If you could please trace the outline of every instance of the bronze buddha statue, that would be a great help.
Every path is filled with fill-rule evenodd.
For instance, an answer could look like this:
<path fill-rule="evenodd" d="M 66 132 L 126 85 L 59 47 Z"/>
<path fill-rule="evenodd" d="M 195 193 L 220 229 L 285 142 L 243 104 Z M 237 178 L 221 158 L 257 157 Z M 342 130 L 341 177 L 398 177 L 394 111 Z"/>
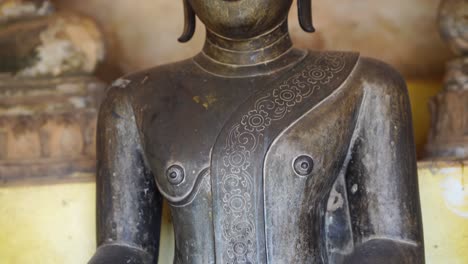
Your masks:
<path fill-rule="evenodd" d="M 380 263 L 424 263 L 424 249 L 410 108 L 405 82 L 399 74 L 386 64 L 348 52 L 323 52 L 294 49 L 288 33 L 287 18 L 293 0 L 184 0 L 186 23 L 181 41 L 189 41 L 195 29 L 195 14 L 207 27 L 206 42 L 202 52 L 193 58 L 129 75 L 114 82 L 101 108 L 98 127 L 98 250 L 90 263 L 157 263 L 162 199 L 166 199 L 170 205 L 175 233 L 175 263 L 217 263 L 221 264 L 252 263 Z M 311 0 L 298 0 L 299 18 L 303 29 L 312 33 Z"/>

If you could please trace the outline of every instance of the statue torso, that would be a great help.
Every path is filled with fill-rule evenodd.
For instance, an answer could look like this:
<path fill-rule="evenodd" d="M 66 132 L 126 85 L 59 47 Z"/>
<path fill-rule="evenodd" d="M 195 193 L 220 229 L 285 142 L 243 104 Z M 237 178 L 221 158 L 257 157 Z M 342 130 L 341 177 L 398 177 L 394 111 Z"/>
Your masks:
<path fill-rule="evenodd" d="M 349 53 L 310 53 L 296 65 L 275 74 L 245 78 L 229 78 L 208 74 L 190 60 L 143 73 L 136 78 L 140 82 L 131 96 L 131 100 L 147 162 L 154 174 L 159 190 L 171 205 L 176 241 L 175 263 L 319 263 L 335 241 L 323 234 L 325 228 L 333 228 L 333 220 L 326 227 L 325 218 L 344 206 L 346 198 L 343 193 L 335 193 L 330 203 L 328 198 L 341 173 L 352 141 L 363 90 L 353 82 L 353 70 L 358 62 L 358 55 Z M 346 250 L 346 229 L 342 232 L 338 250 Z"/>

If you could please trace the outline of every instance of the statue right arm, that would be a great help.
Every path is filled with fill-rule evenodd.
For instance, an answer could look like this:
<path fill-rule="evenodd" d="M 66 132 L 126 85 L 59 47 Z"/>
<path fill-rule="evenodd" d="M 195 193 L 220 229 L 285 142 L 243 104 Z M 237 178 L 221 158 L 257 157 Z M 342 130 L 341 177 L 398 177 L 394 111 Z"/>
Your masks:
<path fill-rule="evenodd" d="M 366 77 L 364 101 L 361 107 L 361 114 L 354 145 L 351 149 L 351 156 L 346 175 L 348 199 L 350 203 L 349 211 L 352 225 L 355 251 L 342 263 L 351 264 L 424 264 L 424 248 L 420 207 L 415 149 L 413 137 L 410 102 L 405 82 L 397 72 L 387 65 L 371 59 L 366 59 Z"/>
<path fill-rule="evenodd" d="M 137 127 L 135 121 L 132 108 L 126 94 L 128 88 L 112 87 L 108 93 L 99 113 L 97 143 L 97 234 L 98 249 L 89 264 L 148 264 L 157 263 L 158 256 L 162 201 L 161 196 L 157 190 L 153 175 L 145 164 Z"/>

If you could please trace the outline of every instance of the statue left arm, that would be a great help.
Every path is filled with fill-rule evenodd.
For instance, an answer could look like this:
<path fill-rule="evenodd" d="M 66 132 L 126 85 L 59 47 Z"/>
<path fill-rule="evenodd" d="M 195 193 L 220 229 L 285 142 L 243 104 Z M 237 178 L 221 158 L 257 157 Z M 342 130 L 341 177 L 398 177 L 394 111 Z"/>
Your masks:
<path fill-rule="evenodd" d="M 412 126 L 410 105 L 405 83 L 401 76 L 394 70 L 385 64 L 365 58 L 365 66 L 369 66 L 369 80 L 363 83 L 366 87 L 354 144 L 351 150 L 351 156 L 346 175 L 346 182 L 354 244 L 354 252 L 348 256 L 344 263 L 349 264 L 357 263 L 362 264 L 370 263 L 389 264 L 424 264 L 424 250 L 415 151 Z"/>
<path fill-rule="evenodd" d="M 162 206 L 162 198 L 156 186 L 153 174 L 145 162 L 143 149 L 128 92 L 131 88 L 125 89 L 118 87 L 111 87 L 101 107 L 98 122 L 97 149 L 97 221 L 97 235 L 98 249 L 88 264 L 149 264 L 157 263 L 159 248 L 159 241 Z"/>

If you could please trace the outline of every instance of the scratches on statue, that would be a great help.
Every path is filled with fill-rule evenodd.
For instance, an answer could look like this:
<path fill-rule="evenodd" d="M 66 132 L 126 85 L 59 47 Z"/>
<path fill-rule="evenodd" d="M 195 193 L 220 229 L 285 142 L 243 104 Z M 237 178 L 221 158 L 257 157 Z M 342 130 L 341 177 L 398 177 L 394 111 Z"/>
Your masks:
<path fill-rule="evenodd" d="M 211 105 L 217 101 L 216 97 L 212 95 L 206 95 L 204 96 L 195 96 L 191 99 L 196 103 L 202 105 L 207 111 Z"/>
<path fill-rule="evenodd" d="M 142 85 L 146 83 L 146 81 L 150 78 L 146 75 L 141 81 L 140 84 L 142 84 Z"/>
<path fill-rule="evenodd" d="M 126 88 L 131 82 L 130 80 L 122 78 L 118 78 L 120 79 L 115 80 L 112 84 L 111 86 L 113 87 L 122 88 Z"/>
<path fill-rule="evenodd" d="M 330 194 L 330 197 L 328 201 L 327 207 L 327 211 L 332 212 L 333 212 L 343 207 L 344 203 L 344 199 L 342 194 L 338 192 L 335 188 L 333 188 Z"/>

